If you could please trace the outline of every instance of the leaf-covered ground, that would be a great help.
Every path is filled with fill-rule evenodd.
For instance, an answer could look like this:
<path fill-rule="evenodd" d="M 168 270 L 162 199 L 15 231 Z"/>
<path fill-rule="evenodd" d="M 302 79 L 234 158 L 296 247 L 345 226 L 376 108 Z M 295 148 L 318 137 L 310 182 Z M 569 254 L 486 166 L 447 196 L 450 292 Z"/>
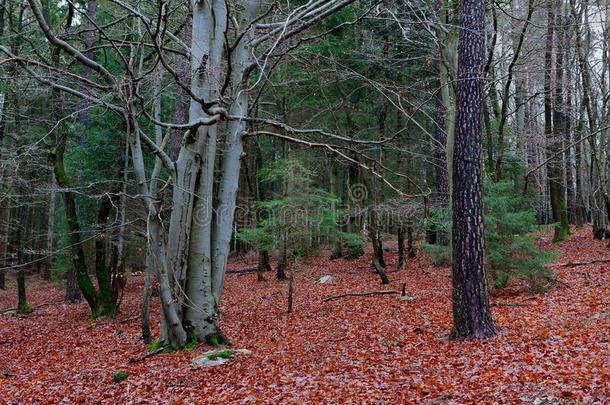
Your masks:
<path fill-rule="evenodd" d="M 343 293 L 386 289 L 370 271 L 367 257 L 355 261 L 319 259 L 302 266 L 302 271 L 295 272 L 293 313 L 287 316 L 287 283 L 273 280 L 258 284 L 253 274 L 227 276 L 222 325 L 235 347 L 252 350 L 252 355 L 234 358 L 222 366 L 207 368 L 192 367 L 190 359 L 210 348 L 201 346 L 191 351 L 158 355 L 128 366 L 127 360 L 145 353 L 139 337 L 138 303 L 142 279 L 132 277 L 121 315 L 114 321 L 89 322 L 86 304 L 63 305 L 61 287 L 29 279 L 29 303 L 39 307 L 30 316 L 0 315 L 0 403 L 56 403 L 61 401 L 85 403 L 149 402 L 225 403 L 229 402 L 390 403 L 528 403 L 551 400 L 592 403 L 610 402 L 610 263 L 603 263 L 573 267 L 554 267 L 560 283 L 544 294 L 532 295 L 518 285 L 492 294 L 493 316 L 503 333 L 487 342 L 454 342 L 446 339 L 451 326 L 450 269 L 432 267 L 424 257 L 411 261 L 406 271 L 390 273 L 391 289 L 399 289 L 406 279 L 409 293 L 418 295 L 414 301 L 401 301 L 397 295 L 351 296 L 323 303 L 324 297 Z M 590 230 L 582 230 L 558 246 L 563 254 L 557 263 L 610 258 L 605 241 L 592 241 Z M 0 292 L 0 309 L 15 306 L 15 286 L 11 276 L 8 290 Z M 330 284 L 314 284 L 315 280 L 328 273 L 334 277 Z M 112 376 L 123 370 L 129 377 L 113 384 Z M 387 256 L 390 267 L 395 262 L 395 254 L 390 251 Z"/>

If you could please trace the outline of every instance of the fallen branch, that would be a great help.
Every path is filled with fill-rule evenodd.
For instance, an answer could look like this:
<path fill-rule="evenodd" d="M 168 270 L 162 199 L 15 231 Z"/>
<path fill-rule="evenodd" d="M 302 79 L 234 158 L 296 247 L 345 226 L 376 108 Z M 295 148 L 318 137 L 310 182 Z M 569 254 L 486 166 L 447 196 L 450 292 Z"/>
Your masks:
<path fill-rule="evenodd" d="M 1 374 L 4 378 L 15 377 L 16 377 L 16 375 L 11 373 L 7 373 L 5 372 Z"/>
<path fill-rule="evenodd" d="M 164 351 L 164 347 L 162 347 L 152 352 L 147 353 L 144 355 L 138 357 L 130 358 L 127 363 L 131 364 L 143 361 L 147 359 L 148 358 L 163 352 Z"/>
<path fill-rule="evenodd" d="M 326 302 L 350 296 L 360 296 L 381 295 L 394 294 L 398 294 L 402 293 L 400 291 L 392 290 L 384 290 L 380 291 L 361 292 L 351 293 L 347 293 L 334 296 L 325 297 L 323 301 Z"/>
<path fill-rule="evenodd" d="M 37 306 L 31 308 L 32 311 L 40 308 L 45 306 L 63 303 L 63 301 L 58 301 L 54 302 L 44 303 Z M 19 309 L 15 307 L 16 308 L 7 308 L 0 310 L 0 314 L 3 314 L 9 312 L 15 312 Z"/>
<path fill-rule="evenodd" d="M 571 286 L 567 283 L 557 278 L 554 279 L 550 281 L 553 283 L 558 283 L 563 285 L 567 287 L 569 287 Z"/>
<path fill-rule="evenodd" d="M 491 306 L 499 306 L 518 307 L 525 307 L 529 305 L 524 304 L 512 303 L 502 302 L 498 302 L 496 303 L 492 303 Z"/>
<path fill-rule="evenodd" d="M 139 317 L 139 314 L 136 314 L 137 310 L 137 309 L 133 311 L 129 314 L 127 318 L 124 319 L 119 321 L 120 324 L 124 324 Z"/>
<path fill-rule="evenodd" d="M 250 274 L 255 273 L 257 269 L 255 268 L 247 268 L 249 269 L 232 270 L 228 270 L 227 269 L 226 274 L 238 274 L 236 275 Z"/>
<path fill-rule="evenodd" d="M 610 259 L 597 259 L 589 261 L 584 261 L 570 262 L 559 264 L 550 265 L 549 267 L 575 267 L 585 265 L 603 263 L 610 263 Z"/>

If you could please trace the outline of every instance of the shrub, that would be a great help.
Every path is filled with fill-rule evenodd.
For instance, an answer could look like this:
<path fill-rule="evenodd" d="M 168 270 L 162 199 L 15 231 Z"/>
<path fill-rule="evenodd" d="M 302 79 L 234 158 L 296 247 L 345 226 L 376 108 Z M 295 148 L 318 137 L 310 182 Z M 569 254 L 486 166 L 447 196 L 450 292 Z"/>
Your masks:
<path fill-rule="evenodd" d="M 556 258 L 557 254 L 555 251 L 540 249 L 535 245 L 532 233 L 538 229 L 536 222 L 536 215 L 534 209 L 525 209 L 523 199 L 514 188 L 512 182 L 508 180 L 497 182 L 486 179 L 484 190 L 484 201 L 485 223 L 484 234 L 486 246 L 486 268 L 495 288 L 504 288 L 511 277 L 526 280 L 533 289 L 540 290 L 553 273 L 544 266 Z M 420 245 L 435 265 L 451 265 L 451 250 L 449 246 L 424 244 Z M 450 210 L 437 210 L 433 218 L 436 228 L 446 229 L 451 233 L 451 219 Z"/>

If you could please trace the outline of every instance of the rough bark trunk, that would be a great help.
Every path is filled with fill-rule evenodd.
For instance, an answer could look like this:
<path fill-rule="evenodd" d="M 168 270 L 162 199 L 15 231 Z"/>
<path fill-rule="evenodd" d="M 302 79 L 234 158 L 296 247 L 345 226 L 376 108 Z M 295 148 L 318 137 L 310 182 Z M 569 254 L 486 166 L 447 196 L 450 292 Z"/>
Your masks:
<path fill-rule="evenodd" d="M 0 209 L 0 289 L 5 289 L 5 268 L 7 267 L 8 241 L 9 230 L 10 220 L 10 201 L 7 195 L 6 197 L 2 199 Z"/>
<path fill-rule="evenodd" d="M 26 297 L 25 274 L 25 270 L 23 254 L 24 250 L 23 231 L 23 219 L 21 214 L 25 209 L 25 217 L 28 218 L 30 209 L 19 208 L 17 216 L 18 220 L 15 231 L 15 248 L 17 252 L 17 260 L 16 265 L 18 266 L 17 273 L 18 301 L 17 312 L 21 314 L 25 314 L 31 311 L 30 310 Z"/>
<path fill-rule="evenodd" d="M 383 248 L 377 215 L 374 205 L 370 213 L 370 221 L 369 230 L 373 249 L 371 266 L 376 271 L 380 278 L 382 284 L 389 284 L 390 282 L 385 271 L 386 264 L 383 257 Z M 373 185 L 372 195 L 373 193 L 373 201 L 376 201 L 376 193 Z"/>
<path fill-rule="evenodd" d="M 113 204 L 108 196 L 102 202 L 98 210 L 97 227 L 98 225 L 98 233 L 95 239 L 95 273 L 98 285 L 97 299 L 98 305 L 98 310 L 95 316 L 114 316 L 116 309 L 113 299 L 114 295 L 111 285 L 111 272 L 108 264 L 106 236 L 107 232 L 107 220 Z"/>
<path fill-rule="evenodd" d="M 288 265 L 287 243 L 285 242 L 286 236 L 284 235 L 279 249 L 278 256 L 278 262 L 276 268 L 276 279 L 283 281 L 288 279 L 287 273 Z"/>
<path fill-rule="evenodd" d="M 458 50 L 457 110 L 455 140 L 453 182 L 453 256 L 452 273 L 453 329 L 450 337 L 457 339 L 481 339 L 494 336 L 496 332 L 490 313 L 484 260 L 485 252 L 483 232 L 482 185 L 481 160 L 481 133 L 485 48 L 485 17 L 483 0 L 465 0 L 460 3 L 460 30 Z"/>
<path fill-rule="evenodd" d="M 8 236 L 8 215 L 10 215 L 8 195 L 5 195 L 0 198 L 0 289 L 5 289 L 5 273 Z M 0 92 L 0 160 L 2 157 L 1 147 L 3 146 L 5 129 L 5 94 Z M 0 35 L 2 35 L 4 19 L 4 12 L 3 8 L 4 4 L 4 0 L 0 0 Z M 1 176 L 5 173 L 0 173 Z M 8 180 L 10 183 L 10 176 Z"/>

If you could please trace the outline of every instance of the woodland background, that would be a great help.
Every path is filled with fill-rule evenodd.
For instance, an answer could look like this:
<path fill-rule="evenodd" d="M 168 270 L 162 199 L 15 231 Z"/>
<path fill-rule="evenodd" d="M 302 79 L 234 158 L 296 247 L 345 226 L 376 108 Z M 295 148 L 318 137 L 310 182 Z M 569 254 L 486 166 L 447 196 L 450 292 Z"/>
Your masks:
<path fill-rule="evenodd" d="M 165 394 L 183 398 L 209 388 L 217 398 L 286 398 L 289 392 L 272 385 L 266 390 L 254 367 L 261 358 L 272 379 L 299 388 L 296 359 L 302 356 L 313 369 L 305 372 L 303 398 L 370 394 L 380 399 L 471 401 L 505 394 L 514 400 L 554 399 L 607 401 L 603 364 L 608 361 L 608 249 L 610 205 L 610 4 L 586 0 L 434 1 L 268 1 L 0 0 L 0 260 L 1 344 L 14 361 L 4 374 L 8 395 L 41 395 L 22 374 L 24 346 L 41 333 L 72 334 L 105 360 L 84 381 L 106 380 L 111 395 L 132 395 L 111 384 L 119 363 L 135 358 L 147 343 L 151 353 L 231 343 L 261 351 L 219 373 L 240 373 L 253 380 L 239 395 L 218 383 L 186 387 Z M 492 343 L 464 343 L 485 360 L 514 349 L 516 378 L 502 388 L 489 385 L 511 373 L 509 367 L 489 368 L 478 386 L 464 374 L 444 379 L 446 371 L 477 360 L 453 361 L 464 348 L 441 339 L 443 330 L 459 340 L 490 338 L 506 328 Z M 337 389 L 326 391 L 312 382 L 334 373 L 314 371 L 319 353 L 344 347 L 340 363 L 352 378 L 337 377 Z M 129 375 L 145 375 L 143 362 L 163 371 L 189 356 L 179 351 L 168 357 L 145 358 L 129 368 Z M 394 354 L 440 362 L 439 368 L 423 370 L 387 354 Z M 536 361 L 557 350 L 568 350 L 548 369 Z M 99 354 L 113 340 L 120 340 L 121 354 Z M 177 366 L 172 382 L 192 372 L 190 366 Z M 147 376 L 134 383 L 142 396 L 148 396 Z M 395 362 L 415 379 L 384 369 Z M 74 362 L 83 361 L 77 345 L 69 349 Z M 83 394 L 106 395 L 86 383 Z M 344 308 L 335 300 L 353 300 L 354 308 Z M 357 365 L 362 356 L 380 367 Z M 353 348 L 382 354 L 345 353 Z M 564 369 L 577 360 L 577 373 Z M 575 330 L 590 338 L 585 346 Z"/>

